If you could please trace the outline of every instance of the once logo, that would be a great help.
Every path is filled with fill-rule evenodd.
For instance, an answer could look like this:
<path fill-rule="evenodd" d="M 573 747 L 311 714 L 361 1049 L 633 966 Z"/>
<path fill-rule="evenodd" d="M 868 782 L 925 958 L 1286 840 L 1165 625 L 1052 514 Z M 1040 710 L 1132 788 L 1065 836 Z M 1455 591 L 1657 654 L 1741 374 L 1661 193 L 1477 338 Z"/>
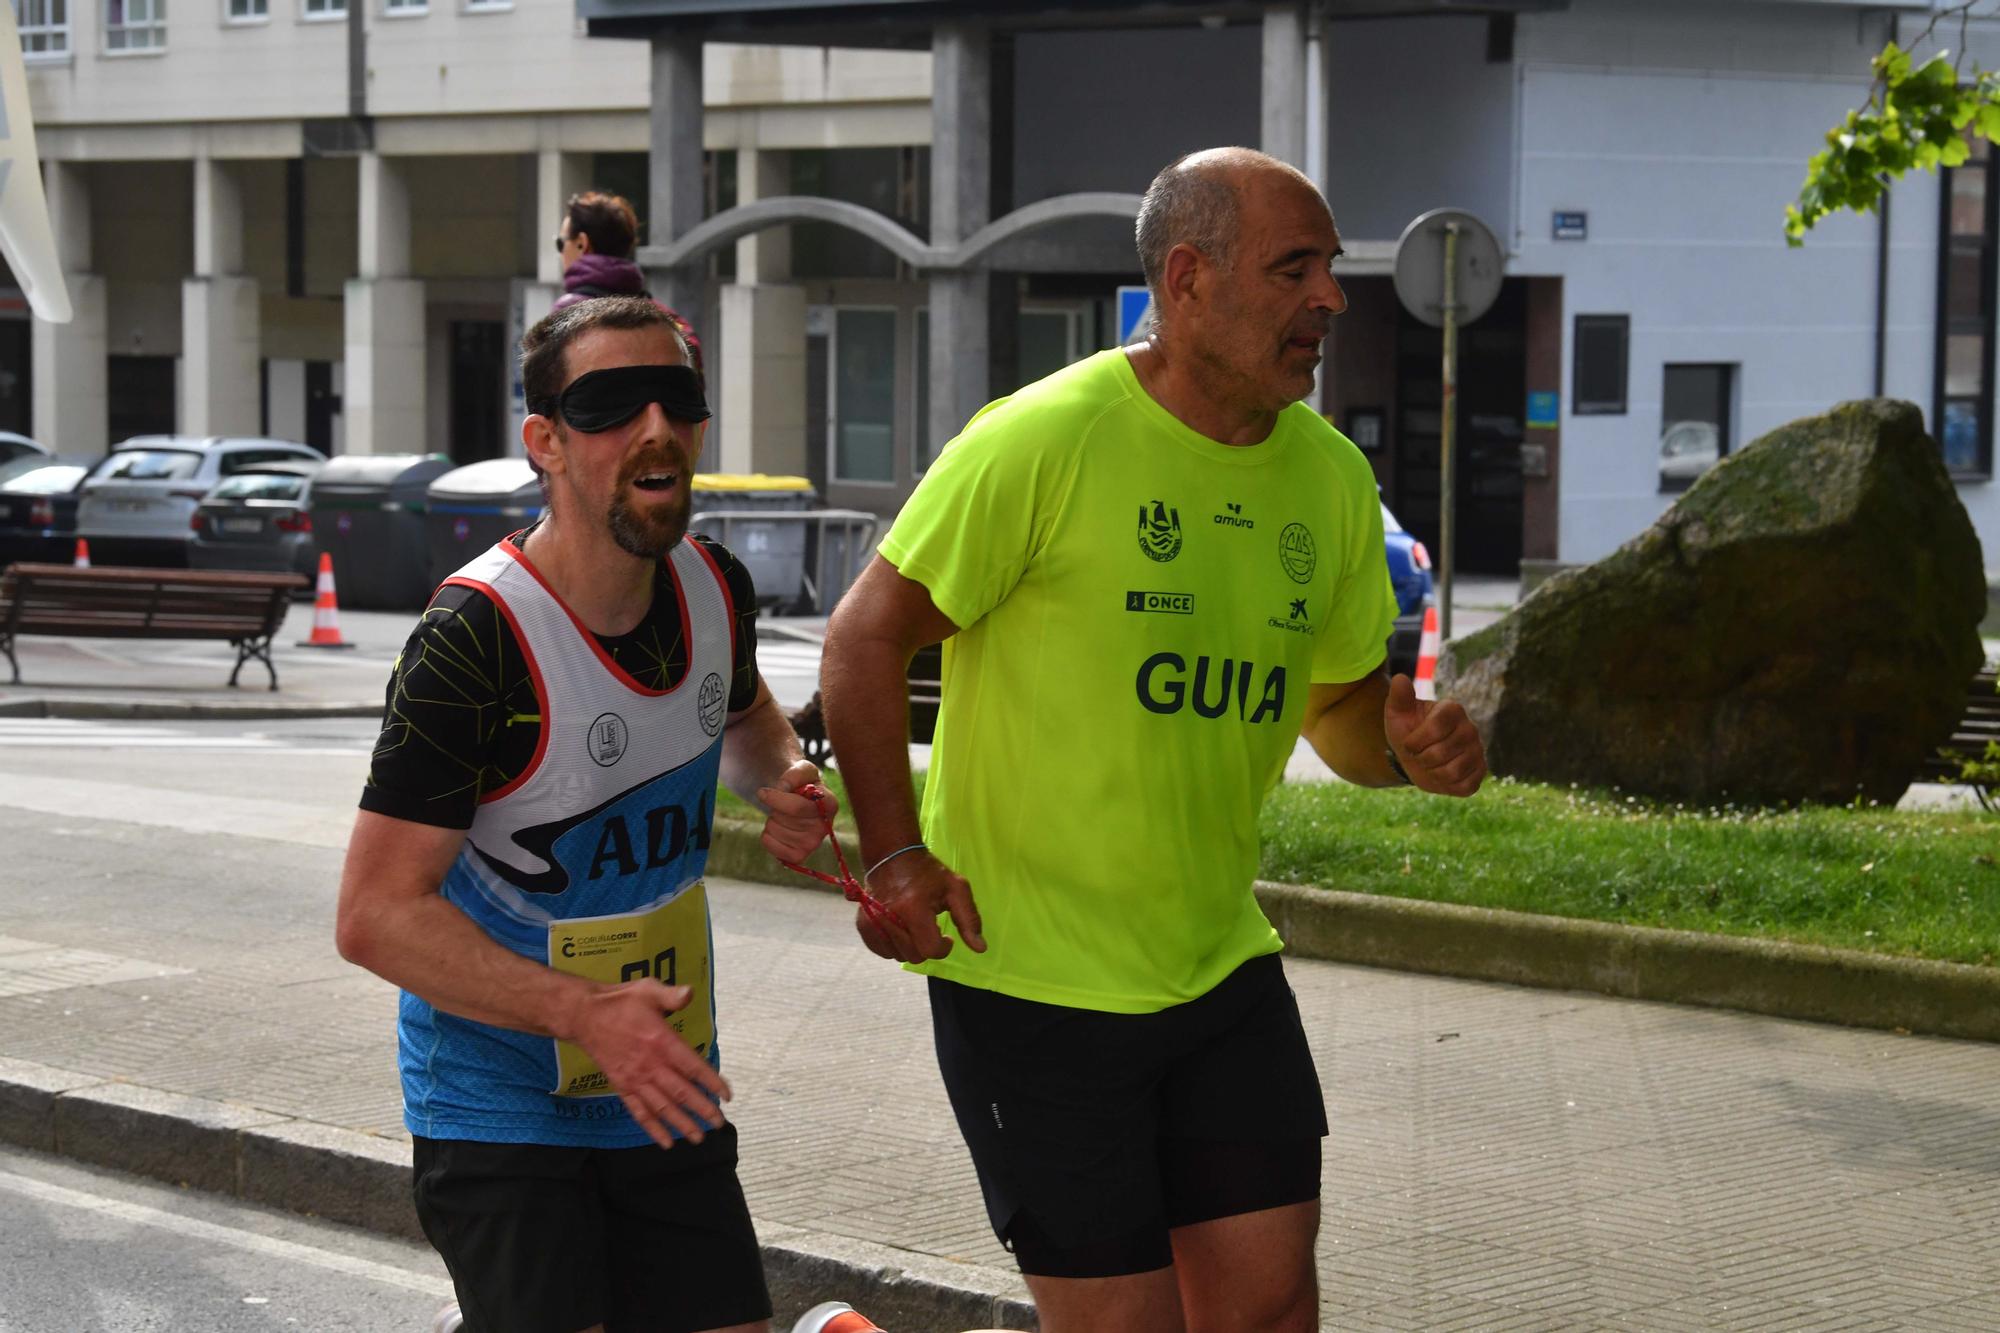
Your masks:
<path fill-rule="evenodd" d="M 1309 582 L 1316 567 L 1316 547 L 1311 532 L 1302 524 L 1296 522 L 1287 525 L 1281 533 L 1279 543 L 1279 557 L 1286 574 L 1296 582 L 1303 584 Z"/>
<path fill-rule="evenodd" d="M 722 680 L 719 674 L 711 672 L 703 681 L 698 694 L 699 720 L 706 734 L 712 737 L 718 734 L 721 729 L 724 715 L 725 695 Z"/>
<path fill-rule="evenodd" d="M 1163 501 L 1155 500 L 1149 505 L 1142 503 L 1139 509 L 1138 524 L 1138 539 L 1141 550 L 1151 559 L 1161 562 L 1171 561 L 1177 556 L 1183 546 L 1183 537 L 1177 509 L 1169 509 Z"/>
<path fill-rule="evenodd" d="M 1193 594 L 1134 590 L 1126 593 L 1125 609 L 1130 612 L 1192 615 L 1194 610 Z"/>
<path fill-rule="evenodd" d="M 626 722 L 616 713 L 604 713 L 592 722 L 587 740 L 590 755 L 598 765 L 608 767 L 617 763 L 627 749 L 628 731 Z"/>
<path fill-rule="evenodd" d="M 1135 685 L 1138 701 L 1151 712 L 1164 715 L 1177 714 L 1190 704 L 1198 716 L 1215 720 L 1231 714 L 1249 723 L 1278 722 L 1284 713 L 1286 672 L 1284 666 L 1274 666 L 1263 672 L 1261 685 L 1257 684 L 1258 667 L 1252 662 L 1228 658 L 1213 660 L 1205 655 L 1196 657 L 1190 681 L 1187 662 L 1178 654 L 1163 652 L 1147 657 L 1138 670 Z M 1253 706 L 1251 695 L 1254 686 L 1258 692 Z"/>

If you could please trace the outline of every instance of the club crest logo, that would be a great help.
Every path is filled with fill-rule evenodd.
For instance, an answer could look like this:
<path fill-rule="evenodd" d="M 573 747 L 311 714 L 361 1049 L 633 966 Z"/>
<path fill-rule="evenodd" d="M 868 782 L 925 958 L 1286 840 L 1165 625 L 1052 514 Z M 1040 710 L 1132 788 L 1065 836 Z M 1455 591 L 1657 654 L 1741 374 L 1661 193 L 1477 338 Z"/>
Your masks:
<path fill-rule="evenodd" d="M 629 734 L 627 725 L 622 717 L 614 713 L 605 713 L 596 718 L 591 725 L 587 740 L 588 750 L 593 761 L 604 767 L 615 765 L 626 751 Z"/>
<path fill-rule="evenodd" d="M 1163 501 L 1155 500 L 1148 505 L 1143 502 L 1139 508 L 1138 525 L 1138 537 L 1140 548 L 1150 559 L 1160 562 L 1172 561 L 1179 553 L 1184 542 L 1178 510 L 1168 508 Z"/>
<path fill-rule="evenodd" d="M 705 733 L 712 737 L 717 735 L 722 727 L 725 704 L 725 692 L 720 674 L 710 672 L 703 681 L 698 694 L 699 719 Z"/>
<path fill-rule="evenodd" d="M 1303 584 L 1309 582 L 1316 567 L 1316 547 L 1311 532 L 1302 524 L 1296 522 L 1287 525 L 1281 532 L 1279 543 L 1279 556 L 1283 569 L 1293 581 Z"/>

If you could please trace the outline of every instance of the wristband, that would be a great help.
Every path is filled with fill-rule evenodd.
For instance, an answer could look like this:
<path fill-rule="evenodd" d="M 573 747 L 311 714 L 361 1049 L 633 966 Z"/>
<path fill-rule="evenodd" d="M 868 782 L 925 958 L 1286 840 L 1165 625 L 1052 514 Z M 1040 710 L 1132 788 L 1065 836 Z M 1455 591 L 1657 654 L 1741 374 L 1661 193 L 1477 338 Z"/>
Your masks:
<path fill-rule="evenodd" d="M 1401 784 L 1406 786 L 1415 785 L 1392 747 L 1385 746 L 1385 757 L 1391 770 Z"/>
<path fill-rule="evenodd" d="M 863 877 L 864 881 L 871 877 L 879 869 L 890 861 L 908 852 L 928 849 L 924 842 L 916 842 L 905 846 L 893 851 L 877 861 L 865 871 Z"/>

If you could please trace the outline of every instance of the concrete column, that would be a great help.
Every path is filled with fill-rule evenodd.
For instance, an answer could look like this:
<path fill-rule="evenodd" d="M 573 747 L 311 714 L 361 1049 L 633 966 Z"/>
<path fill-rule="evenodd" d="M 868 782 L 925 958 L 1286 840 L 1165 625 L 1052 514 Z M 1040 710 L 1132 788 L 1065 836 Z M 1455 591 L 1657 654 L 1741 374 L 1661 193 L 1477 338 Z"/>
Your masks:
<path fill-rule="evenodd" d="M 432 445 L 426 435 L 425 367 L 425 295 L 423 282 L 404 278 L 362 278 L 348 281 L 344 286 L 345 330 L 343 414 L 346 453 L 428 452 Z"/>
<path fill-rule="evenodd" d="M 991 220 L 991 47 L 987 30 L 971 23 L 945 23 L 933 35 L 932 239 L 939 245 L 963 240 Z M 957 434 L 972 415 L 990 399 L 991 351 L 987 273 L 976 271 L 931 274 L 930 288 L 930 437 L 940 445 Z"/>
<path fill-rule="evenodd" d="M 1264 10 L 1263 29 L 1261 143 L 1262 151 L 1302 169 L 1309 169 L 1306 160 L 1307 73 L 1306 20 L 1301 4 L 1271 5 Z"/>
<path fill-rule="evenodd" d="M 728 284 L 721 289 L 720 321 L 721 394 L 709 451 L 701 470 L 804 475 L 807 471 L 806 374 L 806 292 L 801 286 Z"/>
<path fill-rule="evenodd" d="M 33 435 L 52 449 L 84 458 L 108 450 L 107 295 L 105 279 L 91 271 L 93 261 L 91 205 L 86 170 L 81 164 L 53 161 L 45 164 L 44 185 L 57 251 L 73 306 L 73 319 L 65 325 L 32 319 Z"/>
<path fill-rule="evenodd" d="M 683 235 L 701 222 L 704 211 L 703 134 L 703 43 L 700 35 L 676 32 L 652 38 L 650 131 L 649 222 L 651 244 L 660 246 Z M 701 265 L 689 265 L 674 269 L 649 269 L 648 284 L 654 295 L 695 324 L 698 335 L 705 274 Z"/>
<path fill-rule="evenodd" d="M 426 423 L 425 291 L 423 283 L 410 278 L 410 212 L 407 186 L 401 168 L 392 160 L 371 152 L 360 156 L 358 276 L 344 285 L 344 388 L 342 402 L 346 453 L 424 452 L 430 447 Z"/>
<path fill-rule="evenodd" d="M 538 152 L 536 187 L 536 217 L 541 236 L 537 249 L 536 279 L 538 283 L 552 285 L 559 294 L 563 274 L 559 257 L 552 243 L 560 228 L 564 208 L 569 198 L 590 188 L 589 172 L 590 162 L 587 155 L 549 150 Z"/>
<path fill-rule="evenodd" d="M 259 392 L 260 304 L 257 281 L 243 274 L 243 213 L 239 180 L 233 168 L 212 159 L 198 158 L 193 162 L 194 236 L 193 276 L 182 281 L 182 379 L 179 406 L 180 429 L 191 435 L 256 434 L 261 429 Z"/>
<path fill-rule="evenodd" d="M 410 271 L 410 213 L 408 191 L 401 167 L 381 154 L 370 152 L 359 157 L 359 213 L 358 276 L 363 280 L 408 278 Z"/>
<path fill-rule="evenodd" d="M 789 226 L 781 226 L 747 236 L 736 243 L 737 281 L 743 283 L 783 282 L 791 277 L 791 234 Z M 743 148 L 738 150 L 736 205 L 790 193 L 789 153 L 779 150 Z"/>

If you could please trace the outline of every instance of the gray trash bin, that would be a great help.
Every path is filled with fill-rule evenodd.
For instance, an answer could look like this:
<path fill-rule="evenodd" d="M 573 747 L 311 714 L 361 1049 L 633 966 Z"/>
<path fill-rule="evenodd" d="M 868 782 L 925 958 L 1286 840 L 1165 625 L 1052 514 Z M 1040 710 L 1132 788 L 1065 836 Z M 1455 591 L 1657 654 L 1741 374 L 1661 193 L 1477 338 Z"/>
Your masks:
<path fill-rule="evenodd" d="M 470 559 L 503 538 L 523 528 L 540 515 L 544 501 L 540 485 L 526 459 L 502 457 L 466 465 L 436 478 L 429 487 L 427 524 L 429 533 L 430 573 L 433 586 L 453 574 Z"/>
<path fill-rule="evenodd" d="M 315 541 L 320 551 L 331 556 L 341 603 L 361 609 L 399 610 L 422 609 L 434 588 L 425 525 L 426 493 L 431 481 L 453 469 L 445 455 L 392 454 L 388 455 L 342 455 L 331 460 L 316 478 L 311 493 Z"/>
<path fill-rule="evenodd" d="M 799 602 L 806 586 L 807 524 L 797 520 L 760 520 L 759 513 L 796 513 L 813 509 L 817 497 L 809 481 L 802 477 L 755 474 L 696 474 L 692 490 L 694 516 L 690 528 L 723 543 L 745 567 L 754 582 L 760 607 L 790 607 Z"/>

